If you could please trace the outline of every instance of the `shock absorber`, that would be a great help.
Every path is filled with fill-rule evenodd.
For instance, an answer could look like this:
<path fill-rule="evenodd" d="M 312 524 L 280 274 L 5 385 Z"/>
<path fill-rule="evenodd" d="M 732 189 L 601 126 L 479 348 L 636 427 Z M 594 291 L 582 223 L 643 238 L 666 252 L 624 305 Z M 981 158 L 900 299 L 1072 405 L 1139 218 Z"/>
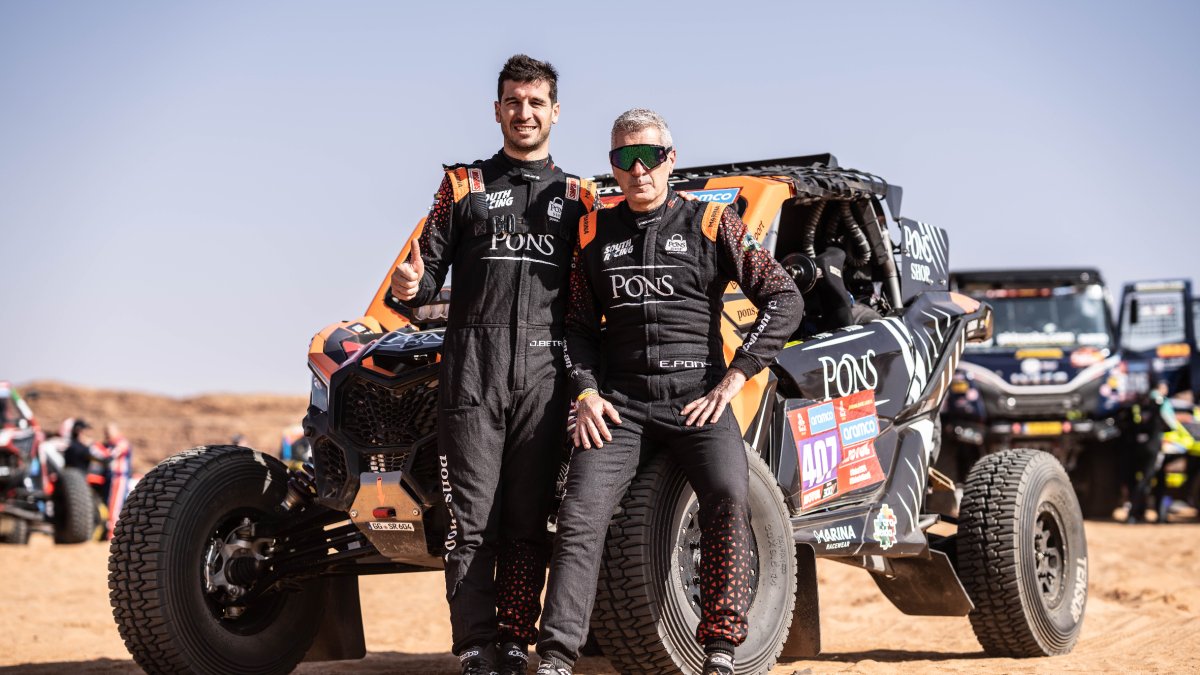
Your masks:
<path fill-rule="evenodd" d="M 282 504 L 285 510 L 292 510 L 299 506 L 309 505 L 315 498 L 317 494 L 314 466 L 306 462 L 297 470 L 289 471 L 288 491 Z"/>

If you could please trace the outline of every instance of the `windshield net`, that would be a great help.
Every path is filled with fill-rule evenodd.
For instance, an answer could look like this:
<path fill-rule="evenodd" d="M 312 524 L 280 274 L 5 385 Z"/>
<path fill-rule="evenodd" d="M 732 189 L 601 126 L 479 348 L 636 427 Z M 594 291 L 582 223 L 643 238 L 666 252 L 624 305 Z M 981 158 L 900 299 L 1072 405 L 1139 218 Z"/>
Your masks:
<path fill-rule="evenodd" d="M 982 343 L 969 343 L 968 348 L 978 349 L 1038 346 L 1072 347 L 1083 346 L 1109 348 L 1112 342 L 1103 287 L 1097 284 L 1049 287 L 1017 288 L 963 288 L 966 293 L 991 305 L 994 313 L 994 330 L 992 339 Z"/>
<path fill-rule="evenodd" d="M 1154 349 L 1160 345 L 1185 342 L 1186 338 L 1186 329 L 1183 292 L 1180 290 L 1140 291 L 1125 294 L 1122 316 L 1122 346 L 1135 351 L 1144 351 Z M 1137 300 L 1137 323 L 1133 322 L 1132 303 Z"/>

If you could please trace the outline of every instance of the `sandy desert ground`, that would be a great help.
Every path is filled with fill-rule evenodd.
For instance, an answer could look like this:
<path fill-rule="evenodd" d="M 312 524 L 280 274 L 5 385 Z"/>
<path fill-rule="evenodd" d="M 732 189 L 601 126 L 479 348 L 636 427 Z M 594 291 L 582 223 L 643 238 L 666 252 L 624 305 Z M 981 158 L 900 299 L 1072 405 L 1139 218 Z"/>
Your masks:
<path fill-rule="evenodd" d="M 1018 660 L 985 658 L 975 641 L 966 618 L 908 618 L 893 608 L 860 570 L 822 561 L 820 569 L 824 653 L 820 658 L 779 664 L 771 674 L 937 672 L 968 673 L 1200 673 L 1200 525 L 1185 524 L 1126 526 L 1114 523 L 1088 523 L 1092 575 L 1083 637 L 1071 655 L 1047 659 Z M 46 536 L 36 535 L 28 547 L 0 547 L 0 578 L 4 585 L 4 610 L 0 615 L 0 673 L 44 674 L 139 673 L 120 640 L 108 606 L 105 544 L 54 546 Z M 366 577 L 362 582 L 368 656 L 363 661 L 301 665 L 298 673 L 391 673 L 447 675 L 457 674 L 457 661 L 447 651 L 449 628 L 441 581 L 436 573 Z M 577 672 L 589 675 L 614 672 L 603 659 L 590 658 L 580 662 Z"/>

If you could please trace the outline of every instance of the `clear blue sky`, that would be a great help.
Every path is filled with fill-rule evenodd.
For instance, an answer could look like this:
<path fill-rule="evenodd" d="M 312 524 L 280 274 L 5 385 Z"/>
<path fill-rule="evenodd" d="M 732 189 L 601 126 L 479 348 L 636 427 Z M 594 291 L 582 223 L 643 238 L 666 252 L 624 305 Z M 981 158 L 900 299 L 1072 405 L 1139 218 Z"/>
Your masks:
<path fill-rule="evenodd" d="M 954 268 L 1095 264 L 1114 282 L 1154 276 L 1198 276 L 1195 186 L 1199 183 L 1200 3 L 1184 2 L 649 3 L 601 3 L 207 2 L 5 2 L 0 5 L 0 224 L 6 291 L 0 300 L 0 379 L 53 378 L 81 384 L 183 394 L 207 391 L 306 392 L 306 342 L 319 327 L 361 314 L 440 181 L 440 163 L 488 157 L 501 143 L 491 112 L 497 69 L 516 51 L 551 60 L 560 70 L 561 119 L 551 139 L 557 163 L 585 175 L 604 171 L 610 120 L 630 106 L 654 107 L 670 121 L 682 165 L 832 151 L 845 166 L 871 171 L 905 187 L 904 213 L 950 230 Z"/>

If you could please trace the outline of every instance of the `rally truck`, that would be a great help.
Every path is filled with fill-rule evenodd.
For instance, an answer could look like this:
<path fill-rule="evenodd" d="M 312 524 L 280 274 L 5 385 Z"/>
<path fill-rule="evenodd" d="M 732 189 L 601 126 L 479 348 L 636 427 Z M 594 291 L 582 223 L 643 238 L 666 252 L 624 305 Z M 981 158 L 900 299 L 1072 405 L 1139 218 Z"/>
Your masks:
<path fill-rule="evenodd" d="M 1145 392 L 1144 369 L 1123 359 L 1112 319 L 1110 294 L 1099 271 L 1092 268 L 959 271 L 951 275 L 951 287 L 992 307 L 995 324 L 992 338 L 966 347 L 942 415 L 946 447 L 938 467 L 953 477 L 962 477 L 980 457 L 1009 447 L 1035 448 L 1053 454 L 1070 473 L 1085 515 L 1108 518 L 1120 503 L 1122 474 L 1128 462 L 1128 413 L 1137 392 Z"/>
<path fill-rule="evenodd" d="M 1195 476 L 1195 464 L 1200 461 L 1200 430 L 1195 388 L 1200 381 L 1200 359 L 1197 355 L 1197 340 L 1200 335 L 1200 300 L 1194 296 L 1191 279 L 1138 280 L 1127 284 L 1123 288 L 1118 324 L 1121 345 L 1132 372 L 1136 370 L 1152 386 L 1165 381 L 1177 417 L 1184 427 L 1166 431 L 1163 438 L 1157 480 L 1163 483 L 1160 489 L 1165 496 L 1157 501 L 1160 522 L 1166 522 L 1171 501 L 1187 502 L 1193 507 L 1200 506 L 1200 479 Z M 1140 417 L 1155 414 L 1153 405 L 1144 400 L 1145 405 L 1134 412 Z"/>
<path fill-rule="evenodd" d="M 1200 360 L 1197 356 L 1197 340 L 1200 333 L 1200 300 L 1193 296 L 1191 279 L 1167 279 L 1130 282 L 1124 286 L 1118 323 L 1120 344 L 1128 360 L 1146 363 L 1148 376 L 1152 383 L 1167 381 L 1170 396 L 1195 391 L 1196 384 L 1200 382 Z"/>
<path fill-rule="evenodd" d="M 781 657 L 813 656 L 821 651 L 816 557 L 859 567 L 901 611 L 913 615 L 966 616 L 986 654 L 1027 657 L 1066 653 L 1077 641 L 1086 609 L 1089 559 L 1079 506 L 1066 473 L 1053 455 L 1030 450 L 1004 450 L 984 457 L 958 485 L 932 468 L 940 451 L 938 416 L 966 344 L 992 338 L 992 310 L 972 298 L 948 291 L 948 238 L 942 229 L 900 217 L 902 190 L 876 176 L 840 167 L 831 154 L 678 169 L 669 178 L 677 190 L 736 208 L 756 241 L 780 260 L 809 300 L 804 324 L 770 367 L 749 381 L 732 404 L 748 453 L 752 540 L 750 636 L 737 650 L 738 674 L 764 673 Z M 124 509 L 111 544 L 110 596 L 120 633 L 137 663 L 148 672 L 285 673 L 302 660 L 353 659 L 366 654 L 356 577 L 362 574 L 440 572 L 450 519 L 444 504 L 443 463 L 437 448 L 437 391 L 449 288 L 432 304 L 411 311 L 391 296 L 386 277 L 363 318 L 331 324 L 313 338 L 308 355 L 313 387 L 305 426 L 314 464 L 291 471 L 268 454 L 234 446 L 200 446 L 165 460 L 137 485 Z M 664 452 L 643 465 L 611 520 L 590 631 L 598 648 L 622 673 L 698 673 L 704 656 L 694 637 L 700 616 L 698 503 L 682 472 Z M 733 283 L 727 288 L 720 327 L 729 359 L 751 329 L 755 309 Z M 831 250 L 843 257 L 835 294 L 822 294 L 834 281 L 816 261 Z M 595 178 L 602 203 L 621 199 L 612 177 Z"/>

